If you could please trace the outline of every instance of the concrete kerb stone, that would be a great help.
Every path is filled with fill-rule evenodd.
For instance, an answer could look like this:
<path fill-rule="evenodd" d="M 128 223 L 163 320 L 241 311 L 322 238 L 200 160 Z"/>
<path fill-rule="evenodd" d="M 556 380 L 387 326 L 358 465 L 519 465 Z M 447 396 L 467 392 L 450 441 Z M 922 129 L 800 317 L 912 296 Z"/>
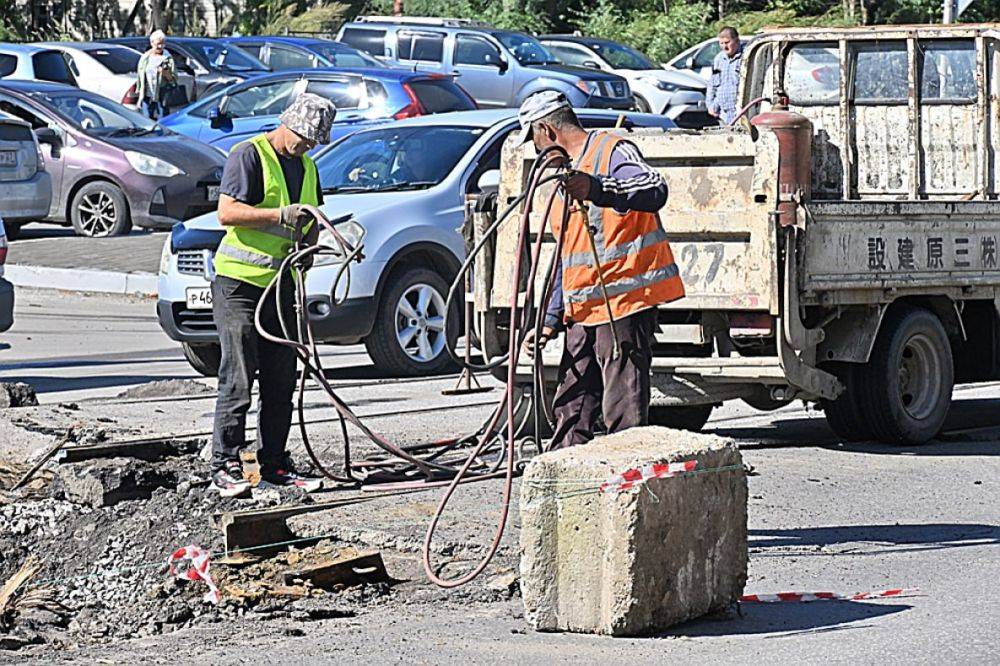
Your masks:
<path fill-rule="evenodd" d="M 521 537 L 521 585 L 526 619 L 537 630 L 630 636 L 654 634 L 678 623 L 730 607 L 740 598 L 747 576 L 747 483 L 739 450 L 733 442 L 719 437 L 647 426 L 595 439 L 589 445 L 542 454 L 529 463 L 523 478 L 520 497 Z M 647 464 L 697 460 L 697 471 L 674 478 L 654 478 L 624 492 L 600 492 L 600 484 L 624 472 Z"/>
<path fill-rule="evenodd" d="M 148 296 L 156 296 L 158 275 L 150 273 L 129 273 L 97 270 L 60 268 L 14 264 L 6 266 L 4 277 L 16 286 L 59 290 Z"/>

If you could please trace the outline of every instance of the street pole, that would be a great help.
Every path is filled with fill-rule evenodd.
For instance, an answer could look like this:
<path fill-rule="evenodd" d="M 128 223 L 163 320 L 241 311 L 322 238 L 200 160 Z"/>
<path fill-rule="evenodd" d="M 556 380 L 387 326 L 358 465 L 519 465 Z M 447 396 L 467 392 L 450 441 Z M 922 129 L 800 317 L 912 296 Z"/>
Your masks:
<path fill-rule="evenodd" d="M 944 0 L 943 21 L 944 24 L 949 24 L 954 23 L 955 17 L 955 0 Z"/>

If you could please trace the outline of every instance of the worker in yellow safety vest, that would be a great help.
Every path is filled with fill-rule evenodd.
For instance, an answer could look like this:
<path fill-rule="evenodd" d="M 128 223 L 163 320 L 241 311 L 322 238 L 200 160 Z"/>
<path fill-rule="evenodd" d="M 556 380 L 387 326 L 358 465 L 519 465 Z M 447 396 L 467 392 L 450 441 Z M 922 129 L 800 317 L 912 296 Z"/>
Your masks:
<path fill-rule="evenodd" d="M 682 298 L 685 290 L 657 212 L 667 202 L 667 183 L 644 160 L 635 144 L 610 132 L 584 130 L 564 95 L 549 90 L 528 97 L 520 108 L 521 142 L 532 139 L 537 150 L 559 145 L 570 156 L 572 170 L 564 182 L 569 201 L 557 199 L 549 219 L 553 221 L 553 232 L 563 238 L 556 281 L 537 345 L 540 349 L 564 326 L 566 335 L 553 408 L 556 421 L 553 448 L 582 444 L 592 439 L 601 416 L 608 433 L 648 423 L 653 333 L 657 328 L 657 305 Z M 524 344 L 525 351 L 532 355 L 536 344 L 532 330 Z M 560 229 L 564 206 L 572 207 L 565 230 Z"/>
<path fill-rule="evenodd" d="M 235 146 L 227 159 L 220 188 L 218 220 L 227 229 L 214 258 L 215 277 L 212 284 L 213 318 L 219 335 L 221 354 L 211 462 L 213 484 L 222 496 L 236 496 L 249 492 L 249 483 L 243 473 L 239 453 L 245 444 L 246 415 L 251 405 L 251 388 L 256 374 L 258 380 L 259 400 L 257 439 L 261 483 L 313 492 L 321 487 L 321 480 L 297 473 L 285 454 L 296 378 L 296 358 L 294 350 L 262 339 L 255 326 L 255 311 L 265 289 L 277 273 L 283 259 L 292 251 L 297 234 L 313 245 L 318 237 L 318 224 L 303 208 L 303 204 L 322 205 L 322 195 L 315 164 L 306 153 L 319 144 L 328 143 L 335 110 L 329 101 L 313 94 L 301 93 L 281 115 L 278 128 Z M 280 332 L 277 299 L 268 299 L 262 310 L 262 325 L 269 331 Z M 282 314 L 286 322 L 296 322 L 290 280 L 281 296 Z"/>

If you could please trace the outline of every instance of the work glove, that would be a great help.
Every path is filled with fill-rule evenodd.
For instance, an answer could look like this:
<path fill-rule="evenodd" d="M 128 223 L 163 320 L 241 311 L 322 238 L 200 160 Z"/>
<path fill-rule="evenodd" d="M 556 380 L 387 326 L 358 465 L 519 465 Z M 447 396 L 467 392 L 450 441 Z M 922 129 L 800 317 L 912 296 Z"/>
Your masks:
<path fill-rule="evenodd" d="M 313 219 L 311 214 L 306 211 L 303 205 L 299 204 L 291 204 L 280 208 L 280 224 L 291 231 L 302 231 L 307 224 Z"/>

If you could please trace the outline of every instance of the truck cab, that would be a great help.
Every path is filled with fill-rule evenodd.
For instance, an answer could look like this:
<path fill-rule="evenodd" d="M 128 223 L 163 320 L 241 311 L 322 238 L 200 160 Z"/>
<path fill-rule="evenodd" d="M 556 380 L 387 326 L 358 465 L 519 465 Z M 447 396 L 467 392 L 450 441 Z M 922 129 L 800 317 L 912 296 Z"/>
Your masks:
<path fill-rule="evenodd" d="M 627 135 L 668 182 L 670 198 L 660 215 L 686 288 L 686 298 L 660 306 L 652 373 L 652 422 L 690 428 L 702 427 L 715 405 L 738 398 L 759 409 L 775 409 L 796 399 L 820 404 L 832 428 L 844 439 L 914 444 L 933 438 L 944 424 L 954 384 L 1000 378 L 998 346 L 1000 182 L 996 165 L 1000 139 L 1000 24 L 768 30 L 747 47 L 739 96 L 745 111 L 732 127 L 701 130 L 644 130 Z M 500 225 L 494 249 L 477 260 L 475 300 L 479 338 L 487 358 L 503 355 L 513 293 L 510 265 L 517 253 L 517 224 L 512 220 Z M 520 192 L 534 156 L 533 146 L 505 145 L 499 202 L 512 201 Z M 549 380 L 554 377 L 561 349 L 552 345 L 543 356 Z M 544 233 L 540 213 L 532 221 L 534 233 Z M 519 373 L 530 384 L 530 367 Z"/>

